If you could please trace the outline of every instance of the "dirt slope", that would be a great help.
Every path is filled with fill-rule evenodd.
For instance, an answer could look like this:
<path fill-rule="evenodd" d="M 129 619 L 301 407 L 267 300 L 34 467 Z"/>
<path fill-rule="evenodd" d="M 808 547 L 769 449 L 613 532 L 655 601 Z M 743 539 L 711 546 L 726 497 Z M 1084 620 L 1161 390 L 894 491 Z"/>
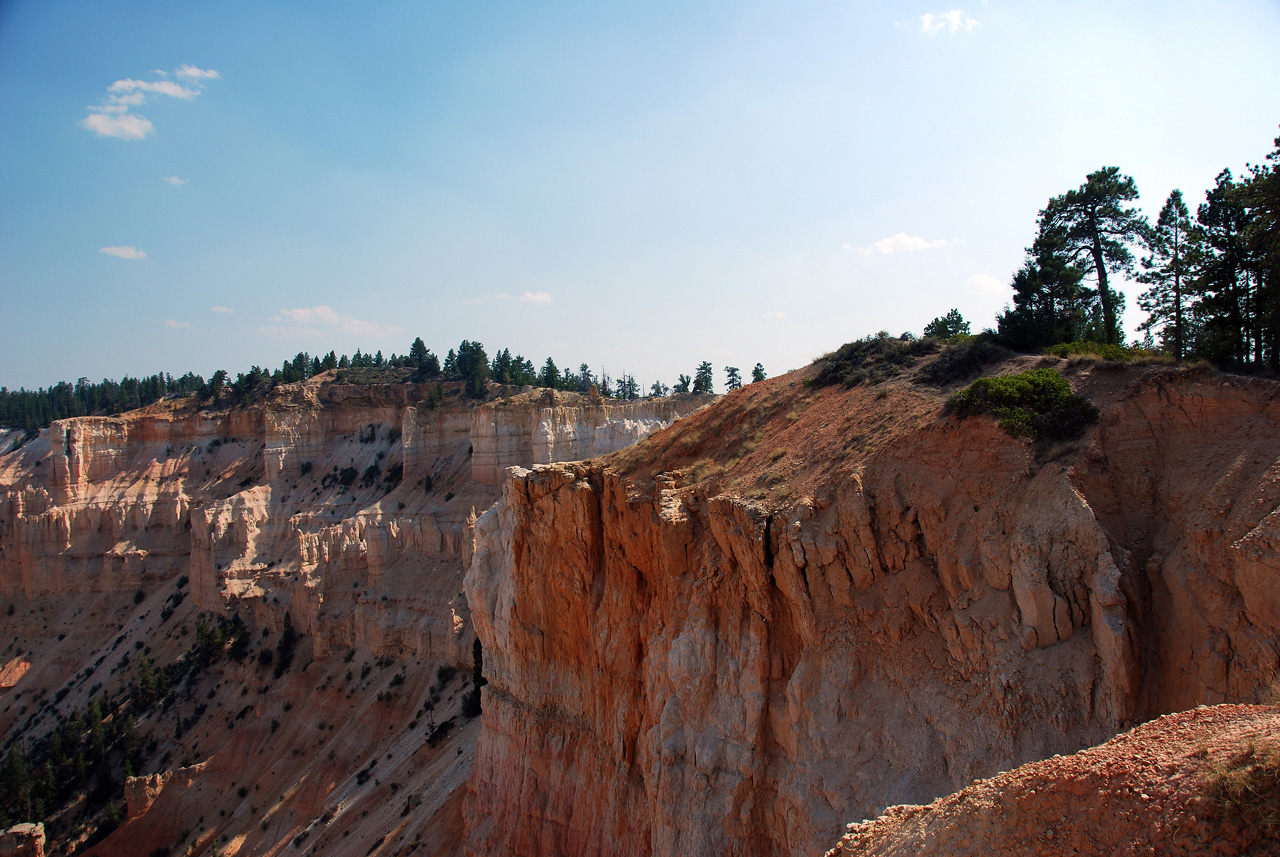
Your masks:
<path fill-rule="evenodd" d="M 925 806 L 893 806 L 875 820 L 854 824 L 827 857 L 906 857 L 910 855 L 947 855 L 951 857 L 986 857 L 993 854 L 1106 856 L 1151 855 L 1173 857 L 1280 854 L 1280 711 L 1270 706 L 1220 705 L 1167 715 L 1126 732 L 1098 747 L 1029 764 L 972 785 Z M 1233 777 L 1252 786 L 1230 797 L 1227 782 Z"/>

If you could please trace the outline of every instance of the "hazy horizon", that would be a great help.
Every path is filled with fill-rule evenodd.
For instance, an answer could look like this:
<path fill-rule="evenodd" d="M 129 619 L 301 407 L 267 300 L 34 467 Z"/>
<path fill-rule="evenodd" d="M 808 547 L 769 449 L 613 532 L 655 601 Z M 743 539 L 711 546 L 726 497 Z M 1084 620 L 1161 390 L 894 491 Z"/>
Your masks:
<path fill-rule="evenodd" d="M 1108 164 L 1134 177 L 1151 218 L 1176 186 L 1194 210 L 1220 170 L 1262 161 L 1280 130 L 1280 7 L 1275 2 L 1074 4 L 1069 9 L 1026 4 L 656 4 L 523 6 L 261 4 L 213 8 L 23 1 L 0 5 L 0 298 L 0 386 L 34 389 L 64 380 L 274 367 L 297 352 L 405 352 L 416 335 L 440 355 L 466 338 L 542 361 L 670 384 L 704 360 L 744 371 L 760 361 L 772 377 L 875 330 L 914 331 L 956 306 L 977 330 L 995 323 L 1044 203 Z M 1123 283 L 1130 338 L 1140 319 L 1137 284 Z"/>

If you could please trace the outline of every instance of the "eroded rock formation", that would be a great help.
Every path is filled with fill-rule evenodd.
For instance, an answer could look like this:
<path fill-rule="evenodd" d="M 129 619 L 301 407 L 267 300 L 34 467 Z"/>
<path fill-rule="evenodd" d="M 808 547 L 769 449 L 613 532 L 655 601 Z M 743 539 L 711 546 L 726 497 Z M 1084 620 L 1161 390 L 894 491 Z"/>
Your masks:
<path fill-rule="evenodd" d="M 711 398 L 688 396 L 654 402 L 610 403 L 588 396 L 512 391 L 483 406 L 465 400 L 455 385 L 346 386 L 318 381 L 278 389 L 256 407 L 208 412 L 166 403 L 134 414 L 60 421 L 38 439 L 0 457 L 0 604 L 7 612 L 0 664 L 0 731 L 9 745 L 34 746 L 68 712 L 82 713 L 95 698 L 108 716 L 135 716 L 147 751 L 143 768 L 115 797 L 123 824 L 92 850 L 104 856 L 183 848 L 250 854 L 307 841 L 312 853 L 366 853 L 373 841 L 452 854 L 460 847 L 462 787 L 470 771 L 479 723 L 459 713 L 472 663 L 473 633 L 461 585 L 475 516 L 493 503 L 504 467 L 614 451 L 705 405 Z M 141 658 L 162 667 L 188 659 L 199 627 L 233 614 L 250 627 L 241 659 L 188 675 L 161 707 L 130 708 Z M 293 668 L 273 670 L 286 622 L 301 641 Z M 92 843 L 66 837 L 67 820 L 52 854 Z"/>
<path fill-rule="evenodd" d="M 1102 420 L 1078 443 L 1049 450 L 1007 437 L 989 417 L 959 421 L 942 413 L 942 396 L 905 388 L 805 391 L 796 375 L 751 386 L 634 451 L 600 462 L 512 470 L 498 505 L 479 519 L 466 592 L 486 655 L 485 724 L 470 785 L 470 854 L 822 854 L 850 821 L 873 816 L 888 805 L 929 800 L 1002 769 L 1102 742 L 1131 723 L 1202 703 L 1257 700 L 1280 662 L 1275 520 L 1280 503 L 1280 402 L 1275 385 L 1172 370 L 1122 370 L 1081 364 L 1070 369 L 1076 389 L 1102 409 Z M 787 455 L 832 456 L 824 465 L 795 465 L 789 480 L 809 490 L 784 500 L 768 488 Z M 723 444 L 719 472 L 698 459 L 713 441 Z"/>

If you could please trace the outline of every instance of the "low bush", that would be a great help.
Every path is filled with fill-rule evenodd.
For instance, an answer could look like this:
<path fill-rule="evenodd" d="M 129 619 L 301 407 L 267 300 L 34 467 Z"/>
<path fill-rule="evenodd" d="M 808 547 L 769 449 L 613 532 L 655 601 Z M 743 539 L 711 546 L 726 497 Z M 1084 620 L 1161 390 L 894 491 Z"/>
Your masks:
<path fill-rule="evenodd" d="M 882 333 L 845 344 L 828 356 L 816 376 L 806 380 L 807 385 L 821 387 L 839 383 L 849 387 L 867 383 L 878 383 L 899 374 L 923 356 L 937 351 L 941 344 L 934 338 L 914 339 L 898 339 Z"/>
<path fill-rule="evenodd" d="M 917 378 L 925 383 L 941 386 L 957 381 L 965 380 L 979 373 L 984 366 L 1011 357 L 1012 353 L 992 340 L 988 335 L 958 337 L 946 346 L 936 359 L 923 368 Z"/>
<path fill-rule="evenodd" d="M 1118 345 L 1084 341 L 1077 341 L 1050 346 L 1044 353 L 1064 359 L 1079 357 L 1095 357 L 1107 361 L 1127 362 L 1135 360 L 1160 362 L 1171 361 L 1172 357 L 1161 352 L 1138 348 L 1130 348 Z"/>
<path fill-rule="evenodd" d="M 979 379 L 956 395 L 951 403 L 956 413 L 963 417 L 987 413 L 997 416 L 1001 427 L 1011 436 L 1035 440 L 1060 441 L 1078 437 L 1098 416 L 1098 410 L 1086 400 L 1072 393 L 1069 382 L 1057 370 L 1044 368 L 1009 375 Z"/>

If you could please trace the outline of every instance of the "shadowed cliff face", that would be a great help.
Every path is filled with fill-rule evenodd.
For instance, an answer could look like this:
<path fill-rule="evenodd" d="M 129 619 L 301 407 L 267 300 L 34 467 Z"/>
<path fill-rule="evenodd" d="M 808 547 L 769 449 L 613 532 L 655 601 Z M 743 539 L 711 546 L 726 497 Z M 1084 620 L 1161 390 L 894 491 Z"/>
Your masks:
<path fill-rule="evenodd" d="M 485 654 L 484 726 L 469 784 L 469 854 L 821 854 L 853 822 L 895 803 L 926 801 L 1002 769 L 1101 742 L 1132 723 L 1202 703 L 1257 700 L 1279 663 L 1280 405 L 1274 384 L 1177 371 L 1080 364 L 1067 370 L 1077 391 L 1102 409 L 1101 421 L 1075 444 L 1043 450 L 1009 438 L 987 417 L 959 421 L 942 413 L 943 395 L 902 382 L 879 388 L 807 390 L 796 374 L 750 386 L 632 450 L 598 462 L 513 470 L 497 506 L 478 520 L 466 592 Z"/>
<path fill-rule="evenodd" d="M 436 853 L 455 853 L 461 844 L 461 801 L 479 724 L 460 713 L 472 663 L 473 633 L 461 584 L 475 516 L 496 501 L 503 468 L 613 451 L 658 430 L 710 401 L 705 396 L 618 404 L 571 394 L 518 393 L 478 406 L 452 390 L 433 408 L 435 385 L 342 386 L 310 383 L 277 389 L 264 405 L 209 414 L 164 404 L 122 417 L 63 420 L 19 450 L 0 457 L 0 610 L 9 611 L 0 645 L 0 736 L 34 747 L 58 721 L 99 698 L 107 715 L 136 717 L 145 756 L 137 779 L 106 786 L 125 821 L 94 853 L 141 854 L 182 845 L 242 854 L 274 853 L 295 840 L 315 854 L 391 852 L 416 842 Z M 248 656 L 236 662 L 221 648 L 172 689 L 173 699 L 143 711 L 130 707 L 143 654 L 160 670 L 188 658 L 198 630 L 234 615 L 245 624 Z M 271 662 L 287 619 L 300 640 L 294 664 L 280 676 Z M 64 853 L 76 843 L 70 832 L 80 808 L 50 826 L 50 853 Z"/>

